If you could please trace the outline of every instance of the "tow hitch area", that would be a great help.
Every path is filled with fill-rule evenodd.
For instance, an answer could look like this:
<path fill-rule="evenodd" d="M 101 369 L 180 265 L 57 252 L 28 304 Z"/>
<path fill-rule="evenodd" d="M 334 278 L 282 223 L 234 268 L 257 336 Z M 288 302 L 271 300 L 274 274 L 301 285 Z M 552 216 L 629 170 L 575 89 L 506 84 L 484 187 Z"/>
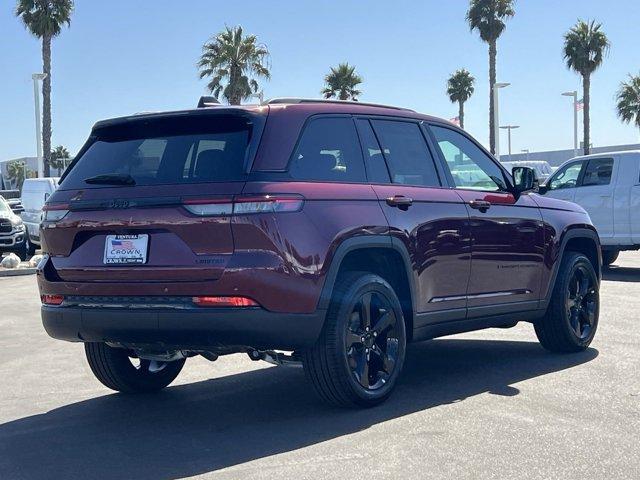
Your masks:
<path fill-rule="evenodd" d="M 246 352 L 251 360 L 256 361 L 262 360 L 275 365 L 293 367 L 302 367 L 302 362 L 298 353 L 294 352 L 290 355 L 280 352 L 269 350 L 264 351 L 252 349 Z"/>

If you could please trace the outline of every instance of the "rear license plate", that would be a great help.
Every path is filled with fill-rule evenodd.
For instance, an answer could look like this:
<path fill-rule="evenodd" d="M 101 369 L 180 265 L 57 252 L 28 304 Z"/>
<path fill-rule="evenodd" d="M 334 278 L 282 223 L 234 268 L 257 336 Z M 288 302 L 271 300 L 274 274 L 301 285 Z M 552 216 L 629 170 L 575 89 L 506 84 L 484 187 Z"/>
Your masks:
<path fill-rule="evenodd" d="M 105 242 L 104 259 L 103 257 L 104 264 L 145 264 L 147 260 L 148 238 L 148 234 L 142 234 L 138 235 L 107 235 Z"/>

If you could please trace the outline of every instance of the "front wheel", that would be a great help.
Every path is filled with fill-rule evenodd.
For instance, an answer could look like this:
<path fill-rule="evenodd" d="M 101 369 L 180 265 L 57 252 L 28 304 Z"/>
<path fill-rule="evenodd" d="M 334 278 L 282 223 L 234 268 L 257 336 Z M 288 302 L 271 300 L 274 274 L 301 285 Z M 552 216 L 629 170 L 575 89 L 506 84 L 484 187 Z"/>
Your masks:
<path fill-rule="evenodd" d="M 90 368 L 98 380 L 108 388 L 125 393 L 146 393 L 158 391 L 170 384 L 178 376 L 186 360 L 184 359 L 167 362 L 152 361 L 143 359 L 137 359 L 129 349 L 111 347 L 104 343 L 85 343 L 85 352 Z"/>
<path fill-rule="evenodd" d="M 597 274 L 589 259 L 580 253 L 572 252 L 567 252 L 562 259 L 556 282 L 548 309 L 544 317 L 535 323 L 535 331 L 542 346 L 549 351 L 562 353 L 575 352 L 585 350 L 594 338 L 598 324 L 599 316 L 599 284 Z"/>
<path fill-rule="evenodd" d="M 315 346 L 302 354 L 305 372 L 320 397 L 330 404 L 338 406 L 373 406 L 382 402 L 391 394 L 404 363 L 406 344 L 406 331 L 401 305 L 392 287 L 379 276 L 362 272 L 348 272 L 337 281 L 322 333 Z"/>

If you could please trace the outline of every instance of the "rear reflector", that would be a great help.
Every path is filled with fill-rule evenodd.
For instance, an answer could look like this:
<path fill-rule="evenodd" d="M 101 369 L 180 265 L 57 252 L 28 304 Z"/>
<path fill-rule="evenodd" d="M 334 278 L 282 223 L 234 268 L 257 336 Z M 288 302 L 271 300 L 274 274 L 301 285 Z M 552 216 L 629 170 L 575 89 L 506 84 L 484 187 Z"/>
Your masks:
<path fill-rule="evenodd" d="M 192 298 L 193 303 L 199 306 L 206 307 L 256 307 L 260 305 L 253 300 L 246 297 L 232 296 L 199 296 Z"/>
<path fill-rule="evenodd" d="M 64 296 L 60 295 L 44 294 L 45 295 L 41 295 L 41 300 L 42 304 L 47 305 L 52 305 L 57 306 L 62 304 L 64 300 Z"/>

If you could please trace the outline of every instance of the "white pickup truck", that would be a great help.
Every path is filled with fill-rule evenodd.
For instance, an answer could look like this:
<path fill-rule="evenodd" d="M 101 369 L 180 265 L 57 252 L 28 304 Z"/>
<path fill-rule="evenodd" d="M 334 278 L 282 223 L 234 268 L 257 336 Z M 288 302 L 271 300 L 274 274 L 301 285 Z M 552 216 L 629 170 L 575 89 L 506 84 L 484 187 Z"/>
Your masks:
<path fill-rule="evenodd" d="M 602 245 L 604 265 L 610 265 L 616 260 L 621 250 L 640 250 L 640 150 L 634 151 L 614 152 L 577 157 L 569 160 L 559 167 L 540 188 L 540 194 L 577 203 L 587 211 L 598 231 Z"/>

